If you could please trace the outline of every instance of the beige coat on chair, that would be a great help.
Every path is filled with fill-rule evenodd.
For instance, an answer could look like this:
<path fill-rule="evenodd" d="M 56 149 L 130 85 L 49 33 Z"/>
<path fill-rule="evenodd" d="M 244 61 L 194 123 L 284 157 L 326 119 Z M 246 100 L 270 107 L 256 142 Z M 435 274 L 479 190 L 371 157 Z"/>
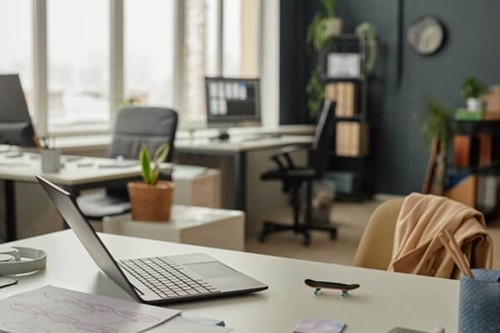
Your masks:
<path fill-rule="evenodd" d="M 437 237 L 440 232 L 447 228 L 453 235 L 456 241 L 469 261 L 471 268 L 491 268 L 492 264 L 493 241 L 487 232 L 483 214 L 474 209 L 444 197 L 411 193 L 404 201 L 399 214 L 395 231 L 392 257 L 388 270 L 392 271 L 447 278 L 457 278 L 460 273 L 454 262 Z"/>

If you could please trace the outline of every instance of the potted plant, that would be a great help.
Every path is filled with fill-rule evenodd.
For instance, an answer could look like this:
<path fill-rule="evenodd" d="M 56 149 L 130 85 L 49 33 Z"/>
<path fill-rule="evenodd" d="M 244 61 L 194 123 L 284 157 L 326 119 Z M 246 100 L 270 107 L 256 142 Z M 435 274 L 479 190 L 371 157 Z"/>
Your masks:
<path fill-rule="evenodd" d="M 334 15 L 335 0 L 320 0 L 321 10 L 317 12 L 307 29 L 307 41 L 312 47 L 315 53 L 313 56 L 316 60 L 310 75 L 310 78 L 306 88 L 307 102 L 307 109 L 311 118 L 314 119 L 319 108 L 320 104 L 324 97 L 323 86 L 319 80 L 320 66 L 318 59 L 321 52 L 324 52 L 328 46 L 328 42 L 331 37 L 341 34 L 342 25 L 342 21 Z"/>
<path fill-rule="evenodd" d="M 450 111 L 440 103 L 435 101 L 430 101 L 427 105 L 425 114 L 424 112 L 420 119 L 420 128 L 423 140 L 425 145 L 430 148 L 431 153 L 422 192 L 425 193 L 431 193 L 439 195 L 443 194 L 444 186 L 444 177 L 446 169 L 446 164 L 449 138 L 451 131 L 452 117 Z"/>
<path fill-rule="evenodd" d="M 128 190 L 131 204 L 132 220 L 147 221 L 168 221 L 170 218 L 170 214 L 173 196 L 174 185 L 171 181 L 159 180 L 160 170 L 161 164 L 167 156 L 170 148 L 168 144 L 163 144 L 156 150 L 152 159 L 147 147 L 144 144 L 139 155 L 139 159 L 141 167 L 142 182 L 128 182 Z"/>
<path fill-rule="evenodd" d="M 485 85 L 480 82 L 474 77 L 467 77 L 462 84 L 461 94 L 467 104 L 467 109 L 470 111 L 482 111 L 483 105 L 482 101 L 480 98 L 486 91 Z"/>

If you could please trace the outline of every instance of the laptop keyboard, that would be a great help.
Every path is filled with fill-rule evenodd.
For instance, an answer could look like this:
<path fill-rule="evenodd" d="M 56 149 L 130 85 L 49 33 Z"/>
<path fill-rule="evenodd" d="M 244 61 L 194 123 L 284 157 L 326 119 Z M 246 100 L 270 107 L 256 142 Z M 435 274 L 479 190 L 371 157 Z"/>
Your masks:
<path fill-rule="evenodd" d="M 217 293 L 221 291 L 208 283 L 201 280 L 190 277 L 184 273 L 185 269 L 166 257 L 150 257 L 148 258 L 129 259 L 120 261 L 120 266 L 150 289 L 160 297 L 165 298 L 187 297 L 195 295 Z"/>

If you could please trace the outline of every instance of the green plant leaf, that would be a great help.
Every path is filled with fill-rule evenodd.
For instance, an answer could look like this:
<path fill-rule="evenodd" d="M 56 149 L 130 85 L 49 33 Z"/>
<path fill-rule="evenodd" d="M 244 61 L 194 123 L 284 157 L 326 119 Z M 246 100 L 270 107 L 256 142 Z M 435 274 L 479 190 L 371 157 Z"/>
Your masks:
<path fill-rule="evenodd" d="M 165 143 L 156 149 L 155 154 L 153 162 L 152 178 L 153 184 L 157 183 L 159 178 L 161 166 L 161 164 L 166 158 L 169 152 L 170 148 L 169 144 Z"/>
<path fill-rule="evenodd" d="M 487 89 L 485 85 L 480 82 L 474 77 L 470 76 L 465 78 L 462 84 L 461 91 L 462 98 L 466 99 L 471 98 L 478 98 L 487 91 Z"/>
<path fill-rule="evenodd" d="M 321 20 L 323 19 L 323 15 L 319 13 L 316 13 L 312 20 L 307 29 L 306 40 L 309 44 L 311 44 L 316 51 L 319 51 L 321 48 L 321 44 L 319 40 L 318 42 L 318 31 L 320 30 L 319 26 L 321 25 Z"/>
<path fill-rule="evenodd" d="M 320 2 L 325 10 L 326 16 L 331 17 L 335 16 L 334 15 L 335 0 L 320 0 Z"/>
<path fill-rule="evenodd" d="M 314 62 L 314 66 L 309 79 L 306 89 L 307 100 L 306 107 L 311 120 L 315 118 L 324 96 L 323 84 L 320 82 L 319 75 L 319 53 L 327 50 L 331 36 L 328 32 L 328 22 L 335 17 L 335 0 L 319 0 L 320 7 L 307 27 L 306 40 L 309 45 L 311 45 L 314 51 L 312 55 Z"/>
<path fill-rule="evenodd" d="M 154 160 L 154 164 L 158 166 L 165 160 L 169 152 L 169 148 L 170 148 L 169 144 L 165 143 L 158 147 L 155 153 Z"/>
<path fill-rule="evenodd" d="M 155 152 L 152 161 L 151 156 L 145 144 L 144 143 L 142 147 L 139 156 L 141 167 L 141 171 L 142 177 L 145 183 L 151 185 L 156 185 L 158 181 L 160 173 L 161 168 L 161 164 L 166 158 L 168 154 L 170 148 L 169 144 L 165 143 L 158 147 Z"/>
<path fill-rule="evenodd" d="M 151 160 L 149 152 L 146 146 L 144 145 L 143 145 L 139 155 L 139 158 L 141 166 L 141 171 L 142 177 L 145 183 L 150 185 L 154 184 L 152 179 L 151 166 Z"/>
<path fill-rule="evenodd" d="M 308 113 L 311 119 L 315 119 L 316 115 L 318 111 L 322 101 L 324 98 L 324 90 L 318 76 L 319 71 L 318 67 L 312 71 L 310 79 L 306 87 L 306 94 L 308 98 L 307 101 L 307 107 Z"/>
<path fill-rule="evenodd" d="M 423 141 L 426 147 L 430 147 L 430 144 L 434 138 L 438 138 L 441 147 L 445 151 L 448 144 L 448 138 L 451 131 L 451 125 L 452 119 L 451 112 L 442 104 L 436 101 L 429 101 L 426 106 L 426 111 L 422 115 L 420 119 L 420 128 Z"/>

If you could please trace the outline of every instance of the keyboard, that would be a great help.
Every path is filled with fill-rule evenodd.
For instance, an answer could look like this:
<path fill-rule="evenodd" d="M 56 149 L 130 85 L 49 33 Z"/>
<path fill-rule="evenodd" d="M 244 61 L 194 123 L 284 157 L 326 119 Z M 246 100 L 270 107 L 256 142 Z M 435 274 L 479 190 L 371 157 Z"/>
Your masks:
<path fill-rule="evenodd" d="M 126 271 L 133 276 L 160 297 L 165 298 L 185 297 L 202 294 L 213 294 L 221 291 L 208 283 L 198 278 L 192 277 L 187 274 L 185 268 L 177 264 L 167 257 L 149 257 L 147 258 L 129 259 L 120 261 L 120 266 Z"/>

